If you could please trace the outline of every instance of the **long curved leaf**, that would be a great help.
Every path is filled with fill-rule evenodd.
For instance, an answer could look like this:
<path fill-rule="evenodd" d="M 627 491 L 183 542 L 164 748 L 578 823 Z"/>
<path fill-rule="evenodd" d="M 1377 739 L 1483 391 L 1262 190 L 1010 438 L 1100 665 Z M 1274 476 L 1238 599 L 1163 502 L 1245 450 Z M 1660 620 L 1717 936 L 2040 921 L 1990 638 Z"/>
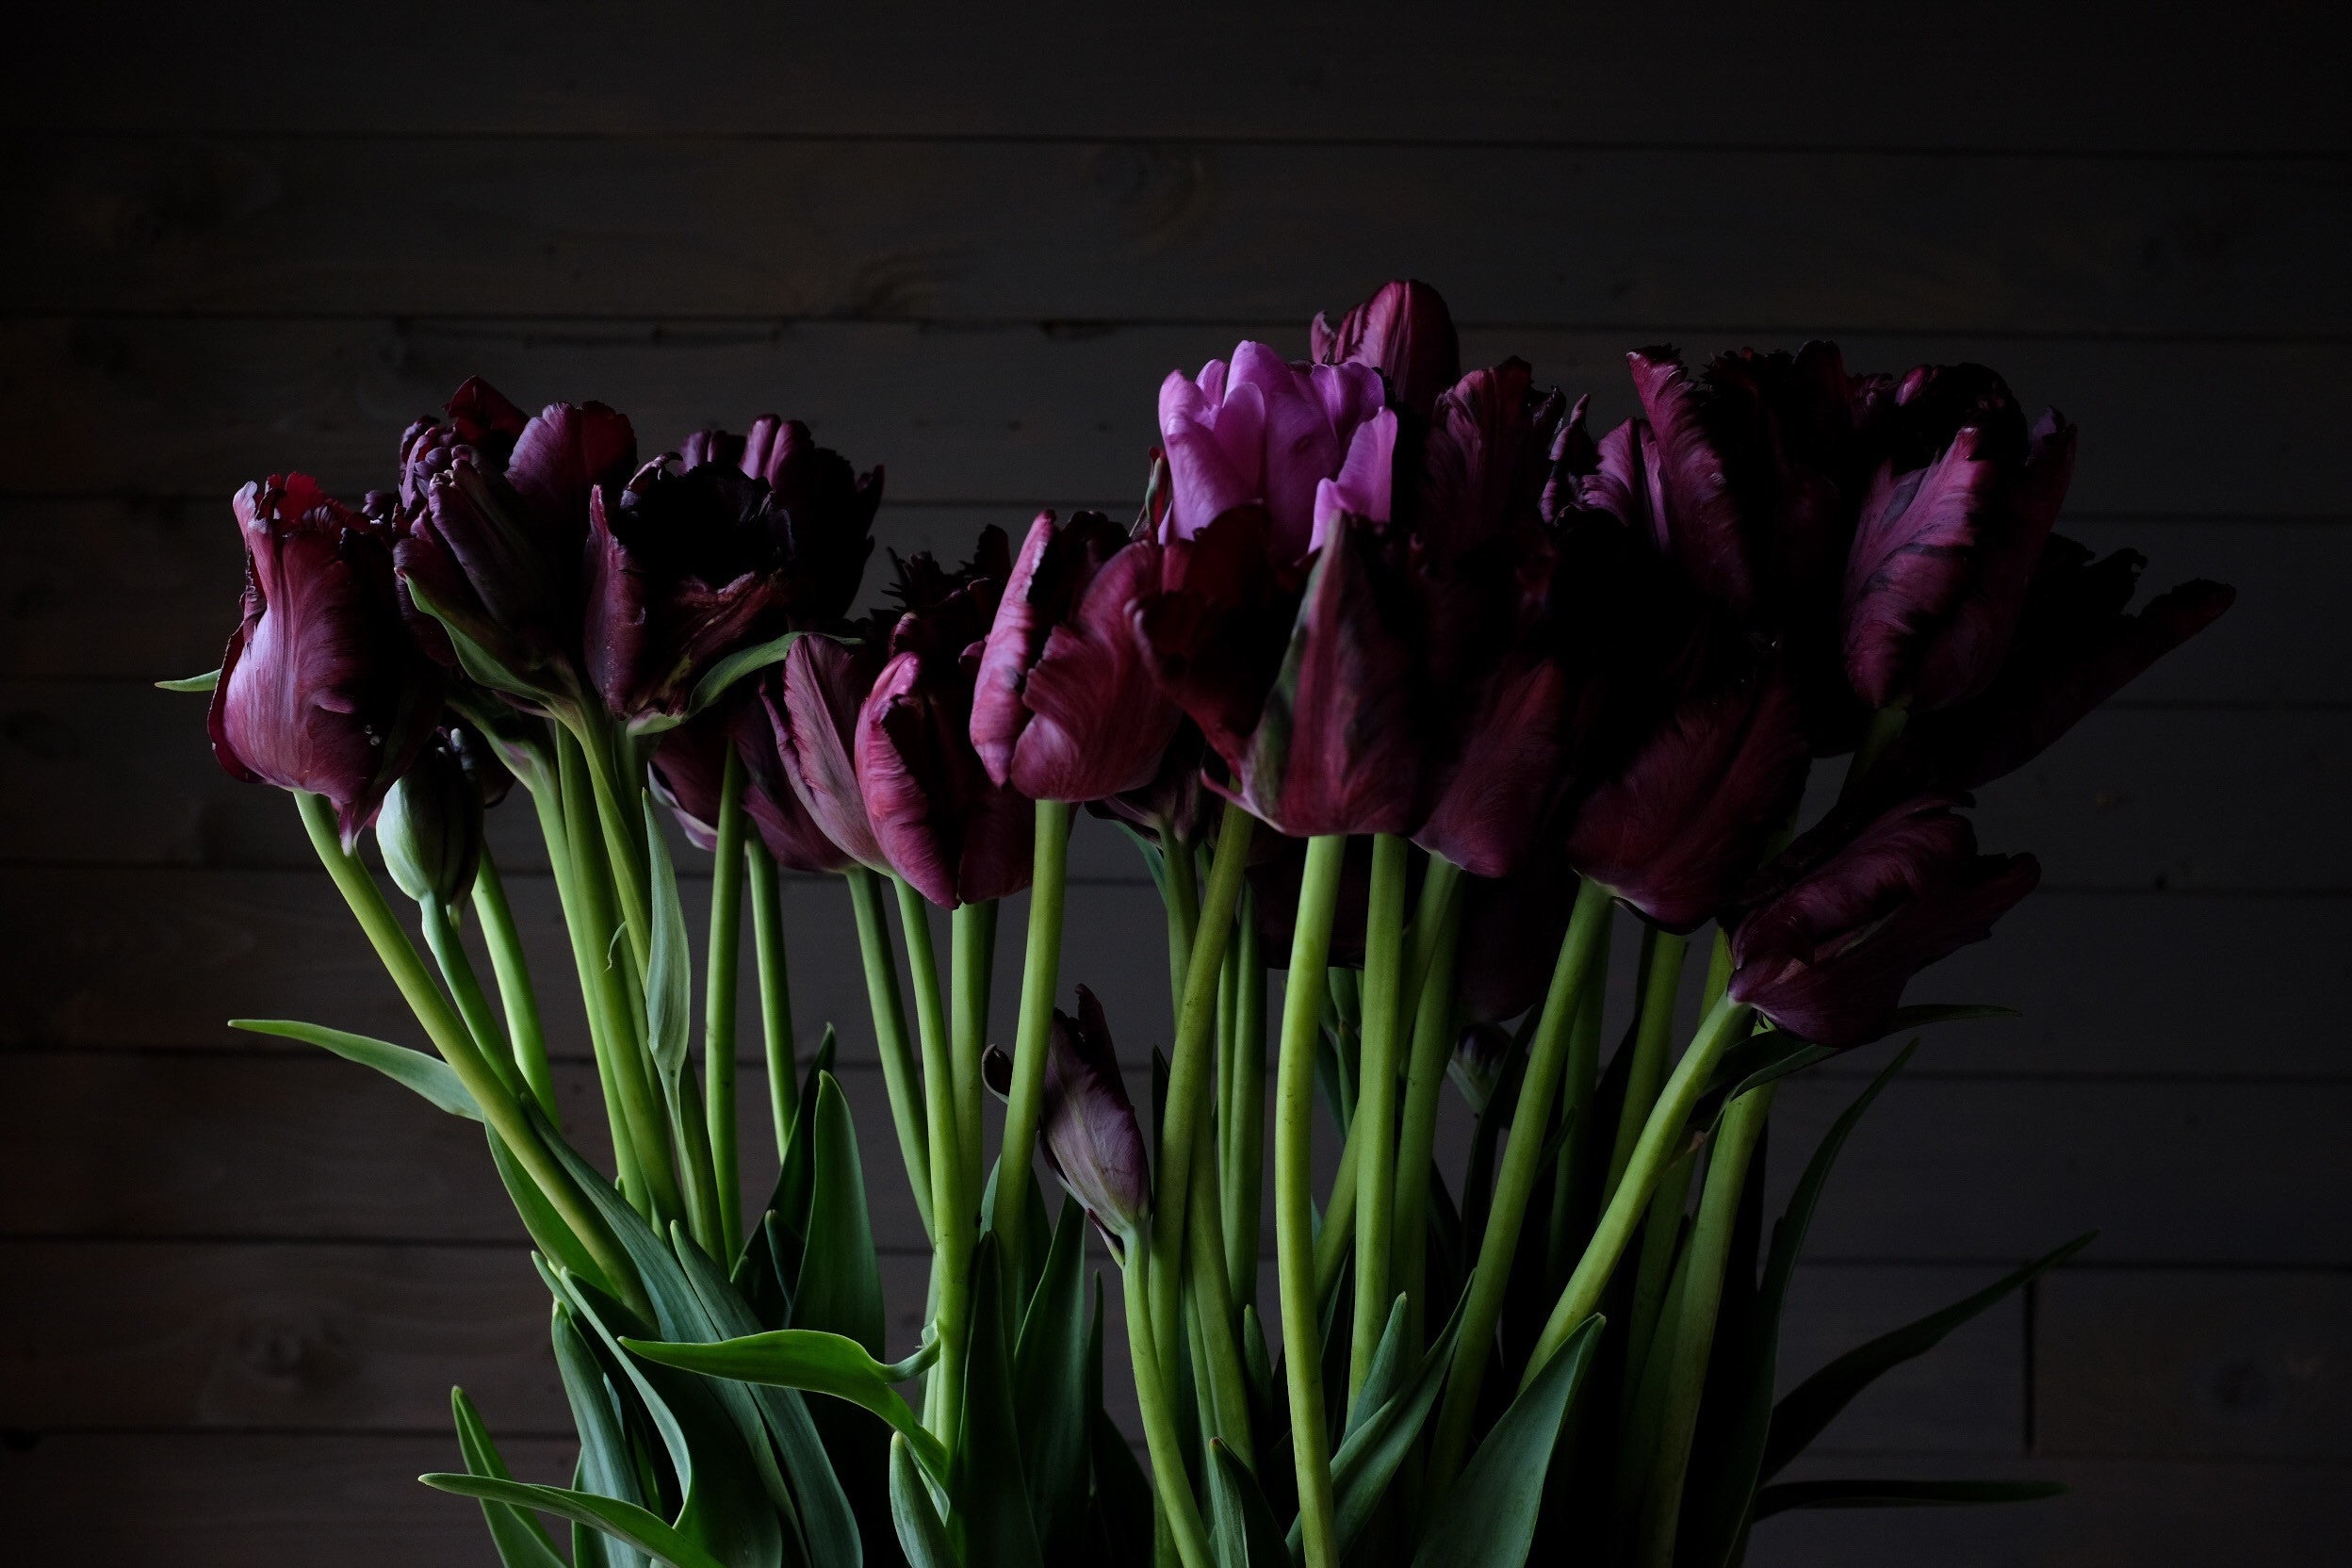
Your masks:
<path fill-rule="evenodd" d="M 1414 1568 L 1525 1568 L 1533 1542 L 1552 1455 L 1605 1322 L 1598 1315 L 1587 1319 L 1503 1413 L 1451 1489 L 1439 1500 L 1413 1560 Z"/>
<path fill-rule="evenodd" d="M 1014 1352 L 1014 1380 L 1031 1512 L 1049 1560 L 1057 1557 L 1056 1545 L 1078 1542 L 1087 1502 L 1089 1414 L 1092 1407 L 1088 1392 L 1089 1298 L 1084 1270 L 1086 1221 L 1076 1200 L 1065 1196 L 1038 1284 L 1031 1296 Z"/>
<path fill-rule="evenodd" d="M 484 1114 L 450 1066 L 433 1054 L 357 1034 L 297 1021 L 239 1019 L 228 1021 L 230 1028 L 313 1044 L 345 1059 L 370 1068 L 408 1088 L 445 1112 L 482 1122 Z"/>
<path fill-rule="evenodd" d="M 616 1395 L 577 1321 L 575 1310 L 560 1295 L 550 1329 L 553 1350 L 580 1441 L 577 1489 L 642 1506 L 647 1500 L 630 1449 Z M 626 1544 L 582 1525 L 575 1530 L 574 1568 L 639 1568 L 645 1559 Z"/>
<path fill-rule="evenodd" d="M 797 1293 L 792 1307 L 792 1326 L 838 1332 L 856 1341 L 878 1358 L 884 1348 L 885 1310 L 856 1131 L 844 1093 L 829 1071 L 818 1079 L 811 1127 L 812 1140 L 811 1196 Z"/>
<path fill-rule="evenodd" d="M 1291 1552 L 1252 1472 L 1221 1437 L 1209 1441 L 1208 1475 L 1214 1527 L 1212 1542 L 1220 1568 L 1291 1568 Z"/>
<path fill-rule="evenodd" d="M 423 1484 L 444 1492 L 555 1514 L 591 1527 L 676 1568 L 729 1568 L 728 1564 L 644 1508 L 590 1493 L 469 1475 L 428 1473 L 417 1478 Z"/>
<path fill-rule="evenodd" d="M 687 1060 L 692 1023 L 691 948 L 675 871 L 656 807 L 649 792 L 642 796 L 647 854 L 651 927 L 645 981 L 647 1047 L 668 1084 L 671 1099 L 676 1100 Z"/>
<path fill-rule="evenodd" d="M 503 1568 L 566 1568 L 552 1541 L 532 1512 L 484 1498 L 480 1505 Z M 468 1473 L 496 1479 L 514 1479 L 476 1408 L 461 1388 L 451 1388 L 452 1413 Z"/>
<path fill-rule="evenodd" d="M 955 1550 L 933 1503 L 927 1484 L 904 1435 L 894 1433 L 890 1439 L 889 1485 L 892 1519 L 898 1541 L 912 1568 L 960 1568 Z"/>
<path fill-rule="evenodd" d="M 1921 1480 L 1854 1478 L 1773 1484 L 1760 1491 L 1755 1510 L 1757 1519 L 1792 1510 L 1976 1505 L 2041 1500 L 2064 1494 L 2068 1489 L 2062 1482 L 2033 1480 Z"/>
<path fill-rule="evenodd" d="M 1000 1568 L 1037 1568 L 1042 1560 L 1022 1462 L 1021 1434 L 1014 1398 L 1013 1362 L 1004 1329 L 1004 1295 L 1000 1239 L 992 1233 L 982 1235 L 971 1267 L 972 1310 L 967 1339 L 962 1425 L 950 1468 L 951 1538 L 958 1541 L 968 1562 Z"/>

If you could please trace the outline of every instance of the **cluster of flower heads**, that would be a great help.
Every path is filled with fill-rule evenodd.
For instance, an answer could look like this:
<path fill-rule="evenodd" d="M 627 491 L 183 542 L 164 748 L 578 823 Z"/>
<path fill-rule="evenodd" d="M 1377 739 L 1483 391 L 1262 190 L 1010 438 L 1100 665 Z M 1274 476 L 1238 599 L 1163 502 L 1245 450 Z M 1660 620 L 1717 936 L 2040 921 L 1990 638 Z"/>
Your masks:
<path fill-rule="evenodd" d="M 1462 373 L 1454 323 L 1433 290 L 1400 281 L 1313 335 L 1308 363 L 1254 342 L 1162 385 L 1151 494 L 1132 529 L 1092 513 L 1038 515 L 1017 550 L 993 528 L 963 566 L 899 561 L 893 608 L 851 622 L 882 482 L 770 416 L 741 436 L 707 430 L 642 466 L 629 421 L 605 406 L 553 404 L 532 418 L 477 380 L 403 438 L 397 486 L 349 509 L 299 474 L 246 487 L 236 501 L 250 561 L 244 608 L 213 703 L 215 748 L 232 774 L 329 795 L 354 834 L 445 724 L 444 692 L 495 690 L 514 709 L 660 734 L 653 779 L 693 835 L 708 843 L 730 751 L 762 842 L 791 870 L 883 869 L 943 905 L 999 898 L 1027 883 L 1037 799 L 1087 804 L 1161 832 L 1198 835 L 1208 791 L 1268 825 L 1260 914 L 1280 923 L 1284 854 L 1309 835 L 1401 834 L 1476 875 L 1462 990 L 1474 1013 L 1506 1017 L 1533 1000 L 1577 875 L 1675 932 L 1719 919 L 1732 935 L 1732 993 L 1784 1027 L 1832 1047 L 1873 1038 L 1915 971 L 1985 932 L 2036 880 L 2033 858 L 1978 854 L 1965 792 L 2017 767 L 2230 602 L 2229 588 L 2196 580 L 2131 609 L 2143 559 L 2128 550 L 2101 559 L 2051 530 L 2070 479 L 2076 433 L 2052 411 L 2030 417 L 1997 374 L 1973 364 L 1856 375 L 1831 346 L 1723 355 L 1695 370 L 1661 348 L 1627 356 L 1642 414 L 1602 433 L 1518 359 Z M 1786 847 L 1812 760 L 1865 746 L 1874 760 L 1835 811 Z M 713 699 L 706 680 L 729 654 L 795 630 L 789 655 Z"/>

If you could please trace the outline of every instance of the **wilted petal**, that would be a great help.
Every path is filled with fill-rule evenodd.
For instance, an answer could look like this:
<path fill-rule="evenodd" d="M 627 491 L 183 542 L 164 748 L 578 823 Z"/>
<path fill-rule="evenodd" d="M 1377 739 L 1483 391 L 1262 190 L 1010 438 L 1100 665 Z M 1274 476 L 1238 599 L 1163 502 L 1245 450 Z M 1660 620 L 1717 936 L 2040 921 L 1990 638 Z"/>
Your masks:
<path fill-rule="evenodd" d="M 1047 1156 L 1064 1184 L 1105 1234 L 1127 1240 L 1137 1236 L 1149 1217 L 1152 1203 L 1152 1183 L 1145 1143 L 1135 1110 L 1126 1092 L 1102 1005 L 1088 988 L 1079 986 L 1077 1018 L 1055 1010 L 1041 1100 L 1039 1128 Z"/>

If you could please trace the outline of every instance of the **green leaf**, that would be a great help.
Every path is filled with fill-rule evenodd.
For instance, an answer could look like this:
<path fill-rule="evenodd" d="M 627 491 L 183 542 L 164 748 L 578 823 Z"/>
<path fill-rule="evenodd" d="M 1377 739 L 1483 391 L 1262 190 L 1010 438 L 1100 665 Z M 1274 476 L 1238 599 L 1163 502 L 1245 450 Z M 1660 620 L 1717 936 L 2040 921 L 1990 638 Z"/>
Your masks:
<path fill-rule="evenodd" d="M 1092 1413 L 1089 1441 L 1094 1475 L 1093 1522 L 1100 1534 L 1101 1560 L 1107 1563 L 1139 1563 L 1150 1560 L 1152 1549 L 1154 1499 L 1150 1483 L 1123 1434 L 1103 1411 L 1098 1408 Z"/>
<path fill-rule="evenodd" d="M 729 1564 L 642 1507 L 595 1494 L 468 1475 L 429 1473 L 419 1477 L 421 1483 L 440 1491 L 547 1512 L 589 1526 L 677 1568 L 730 1568 Z"/>
<path fill-rule="evenodd" d="M 645 979 L 648 1047 L 676 1097 L 686 1064 L 692 1027 L 691 949 L 675 871 L 655 805 L 649 793 L 642 795 L 647 850 L 652 925 Z"/>
<path fill-rule="evenodd" d="M 1024 1473 L 1021 1423 L 1015 1408 L 1012 1355 L 1006 1344 L 1000 1241 L 993 1233 L 981 1235 L 971 1267 L 972 1310 L 967 1341 L 962 1426 L 950 1471 L 951 1530 L 967 1562 L 1004 1568 L 1038 1568 L 1042 1560 Z"/>
<path fill-rule="evenodd" d="M 217 686 L 222 673 L 221 669 L 217 669 L 195 677 L 159 680 L 153 683 L 156 689 L 168 692 L 196 694 L 211 693 Z"/>
<path fill-rule="evenodd" d="M 566 1568 L 550 1537 L 532 1514 L 485 1498 L 480 1506 L 503 1568 Z M 472 1475 L 511 1481 L 513 1478 L 477 1410 L 461 1388 L 451 1388 L 452 1414 L 467 1470 Z"/>
<path fill-rule="evenodd" d="M 1524 1568 L 1530 1551 L 1555 1445 L 1604 1324 L 1598 1315 L 1588 1318 L 1529 1384 L 1520 1392 L 1479 1446 L 1461 1477 L 1437 1503 L 1413 1561 L 1416 1568 Z"/>
<path fill-rule="evenodd" d="M 624 1339 L 624 1347 L 645 1360 L 710 1377 L 825 1394 L 864 1407 L 905 1435 L 927 1472 L 943 1485 L 948 1478 L 944 1448 L 925 1429 L 894 1385 L 923 1370 L 935 1358 L 936 1345 L 904 1364 L 880 1364 L 854 1340 L 826 1331 L 787 1329 L 707 1344 L 673 1343 Z"/>
<path fill-rule="evenodd" d="M 829 1072 L 818 1079 L 811 1121 L 811 1187 L 807 1233 L 791 1325 L 839 1333 L 857 1341 L 877 1359 L 884 1348 L 885 1309 L 855 1128 L 841 1086 Z"/>
<path fill-rule="evenodd" d="M 783 661 L 802 633 L 791 630 L 773 640 L 736 650 L 713 663 L 695 685 L 689 701 L 685 719 L 705 710 L 741 678 Z"/>
<path fill-rule="evenodd" d="M 496 1131 L 485 1127 L 485 1135 L 497 1172 L 537 1250 L 612 1295 L 612 1287 L 598 1266 Z"/>
<path fill-rule="evenodd" d="M 297 1021 L 239 1019 L 229 1021 L 229 1027 L 266 1036 L 288 1038 L 318 1046 L 344 1059 L 368 1067 L 416 1093 L 444 1112 L 482 1122 L 482 1110 L 453 1070 L 436 1055 L 360 1035 Z"/>
<path fill-rule="evenodd" d="M 2042 1500 L 2064 1494 L 2068 1489 L 2060 1482 L 2033 1480 L 1919 1480 L 1855 1478 L 1774 1484 L 1758 1494 L 1755 1512 L 1757 1520 L 1790 1510 L 1974 1505 Z"/>
<path fill-rule="evenodd" d="M 1376 1513 L 1403 1461 L 1413 1450 L 1442 1389 L 1467 1297 L 1466 1286 L 1443 1329 L 1417 1364 L 1409 1381 L 1403 1379 L 1404 1298 L 1398 1297 L 1364 1386 L 1363 1403 L 1371 1413 L 1353 1425 L 1332 1458 L 1335 1535 L 1343 1558 Z M 1372 1406 L 1377 1382 L 1398 1385 Z M 1301 1538 L 1295 1523 L 1290 1534 L 1294 1544 Z M 1391 1370 L 1382 1378 L 1382 1359 L 1389 1361 Z"/>
<path fill-rule="evenodd" d="M 551 1335 L 557 1364 L 580 1439 L 580 1489 L 641 1506 L 646 1499 L 626 1435 L 618 1397 L 577 1323 L 575 1310 L 560 1297 L 553 1316 Z M 643 1558 L 602 1534 L 576 1532 L 574 1552 L 576 1568 L 637 1568 Z"/>
<path fill-rule="evenodd" d="M 1953 1330 L 2083 1249 L 2095 1238 L 2096 1232 L 2082 1234 L 1966 1298 L 1860 1346 L 1823 1367 L 1784 1397 L 1774 1409 L 1761 1473 L 1770 1478 L 1799 1454 L 1868 1385 L 1887 1371 L 1931 1349 Z"/>
<path fill-rule="evenodd" d="M 891 1517 L 899 1543 L 911 1568 L 961 1568 L 945 1527 L 939 1517 L 928 1486 L 905 1437 L 894 1432 L 890 1443 L 890 1492 Z"/>
<path fill-rule="evenodd" d="M 1047 1252 L 1042 1279 L 1027 1305 L 1014 1356 L 1014 1379 L 1031 1512 L 1049 1559 L 1058 1559 L 1057 1543 L 1078 1543 L 1087 1502 L 1089 1302 L 1084 1266 L 1086 1226 L 1082 1206 L 1067 1195 Z"/>
<path fill-rule="evenodd" d="M 1886 1033 L 1890 1035 L 1943 1022 L 2015 1019 L 2022 1016 L 2017 1009 L 1995 1004 L 1927 1004 L 1900 1006 L 1895 1010 Z"/>
<path fill-rule="evenodd" d="M 475 640 L 460 624 L 437 605 L 419 583 L 404 576 L 401 580 L 415 607 L 441 624 L 447 632 L 463 672 L 480 686 L 541 702 L 550 694 L 512 673 Z"/>
<path fill-rule="evenodd" d="M 1211 1497 L 1212 1542 L 1220 1568 L 1291 1568 L 1291 1552 L 1253 1474 L 1222 1438 L 1212 1438 L 1209 1444 L 1208 1481 Z"/>

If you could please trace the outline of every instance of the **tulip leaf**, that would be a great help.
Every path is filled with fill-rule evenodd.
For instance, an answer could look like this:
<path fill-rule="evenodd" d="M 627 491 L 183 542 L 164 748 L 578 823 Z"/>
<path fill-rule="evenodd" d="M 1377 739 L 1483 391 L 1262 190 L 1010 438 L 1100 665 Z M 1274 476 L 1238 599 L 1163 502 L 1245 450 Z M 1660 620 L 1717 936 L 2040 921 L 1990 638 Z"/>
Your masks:
<path fill-rule="evenodd" d="M 890 1446 L 890 1497 L 892 1521 L 899 1543 L 911 1568 L 959 1568 L 958 1560 L 945 1527 L 939 1518 L 927 1483 L 904 1435 L 893 1433 Z"/>
<path fill-rule="evenodd" d="M 192 677 L 160 680 L 152 683 L 156 689 L 172 693 L 204 694 L 215 691 L 223 670 L 217 668 L 210 672 Z"/>
<path fill-rule="evenodd" d="M 1289 1568 L 1294 1559 L 1254 1475 L 1223 1438 L 1212 1438 L 1209 1444 L 1208 1478 L 1214 1530 L 1213 1543 L 1220 1568 Z"/>
<path fill-rule="evenodd" d="M 1725 1106 L 1748 1092 L 1799 1072 L 1840 1054 L 1834 1049 L 1814 1045 L 1780 1030 L 1765 1030 L 1736 1045 L 1718 1065 L 1687 1124 L 1693 1134 L 1712 1127 Z"/>
<path fill-rule="evenodd" d="M 841 1086 L 828 1071 L 819 1078 L 811 1119 L 811 1183 L 807 1233 L 791 1325 L 831 1331 L 854 1339 L 877 1358 L 883 1348 L 886 1315 L 855 1128 Z"/>
<path fill-rule="evenodd" d="M 1107 1562 L 1139 1562 L 1148 1560 L 1152 1549 L 1154 1501 L 1151 1485 L 1124 1435 L 1099 1404 L 1090 1416 L 1089 1444 L 1094 1474 L 1094 1520 L 1101 1533 L 1101 1560 Z"/>
<path fill-rule="evenodd" d="M 677 1099 L 686 1063 L 692 1026 L 691 949 L 675 870 L 651 793 L 642 792 L 650 887 L 651 928 L 645 981 L 648 1046 L 668 1083 L 672 1101 Z"/>
<path fill-rule="evenodd" d="M 1780 1400 L 1773 1413 L 1760 1474 L 1769 1478 L 1803 1451 L 1860 1392 L 1884 1373 L 1930 1350 L 1956 1328 L 2084 1249 L 2095 1237 L 2096 1232 L 2082 1234 L 1964 1299 L 1872 1340 L 1830 1363 Z"/>
<path fill-rule="evenodd" d="M 421 1483 L 440 1491 L 555 1514 L 586 1525 L 677 1568 L 730 1568 L 729 1564 L 644 1507 L 590 1493 L 470 1475 L 429 1473 L 419 1477 Z"/>
<path fill-rule="evenodd" d="M 951 1466 L 952 1533 L 961 1546 L 967 1562 L 999 1568 L 1038 1568 L 1042 1561 L 1023 1465 L 1021 1426 L 1015 1406 L 1013 1356 L 1006 1341 L 1001 1239 L 992 1233 L 982 1234 L 971 1266 L 971 1315 L 968 1327 L 962 1423 Z"/>
<path fill-rule="evenodd" d="M 1602 1317 L 1590 1316 L 1515 1398 L 1491 1429 L 1454 1485 L 1439 1499 L 1413 1560 L 1414 1568 L 1524 1568 L 1530 1552 L 1555 1446 L 1603 1327 Z"/>
<path fill-rule="evenodd" d="M 551 1539 L 532 1513 L 484 1498 L 480 1505 L 503 1568 L 566 1568 Z M 452 1413 L 468 1474 L 511 1481 L 513 1478 L 477 1410 L 461 1388 L 451 1388 Z"/>
<path fill-rule="evenodd" d="M 1926 1004 L 1899 1006 L 1895 1011 L 1886 1033 L 1889 1035 L 1941 1022 L 2014 1019 L 2023 1016 L 2017 1009 L 1996 1004 Z"/>
<path fill-rule="evenodd" d="M 372 1069 L 418 1094 L 443 1111 L 477 1121 L 483 1121 L 482 1110 L 453 1070 L 436 1055 L 356 1034 L 296 1021 L 241 1019 L 228 1021 L 231 1028 L 316 1045 L 336 1055 Z"/>
<path fill-rule="evenodd" d="M 854 1340 L 828 1331 L 787 1329 L 712 1343 L 673 1343 L 623 1339 L 623 1347 L 648 1361 L 713 1378 L 825 1394 L 864 1407 L 905 1435 L 927 1472 L 942 1485 L 948 1478 L 944 1447 L 928 1432 L 895 1386 L 925 1369 L 936 1357 L 936 1342 L 905 1363 L 880 1364 Z"/>
<path fill-rule="evenodd" d="M 2063 1495 L 2068 1489 L 2064 1483 L 2043 1480 L 1921 1480 L 1854 1478 L 1774 1484 L 1760 1491 L 1754 1514 L 1758 1519 L 1791 1510 L 1975 1505 L 2041 1500 Z"/>
<path fill-rule="evenodd" d="M 580 1489 L 641 1506 L 646 1499 L 627 1437 L 617 1396 L 579 1327 L 575 1310 L 560 1297 L 550 1330 L 555 1358 L 580 1443 L 576 1482 Z M 621 1544 L 584 1527 L 575 1530 L 575 1568 L 637 1568 L 643 1558 Z"/>
<path fill-rule="evenodd" d="M 1082 1206 L 1067 1195 L 1047 1252 L 1043 1274 L 1027 1305 L 1014 1352 L 1014 1376 L 1031 1512 L 1050 1559 L 1067 1556 L 1053 1549 L 1060 1540 L 1077 1541 L 1086 1504 L 1088 1471 L 1088 1398 L 1089 1298 L 1085 1272 L 1086 1221 Z"/>
<path fill-rule="evenodd" d="M 485 1134 L 495 1168 L 537 1250 L 612 1294 L 612 1285 L 532 1177 L 523 1169 L 514 1153 L 496 1131 L 485 1127 Z"/>
<path fill-rule="evenodd" d="M 1360 1396 L 1359 1413 L 1332 1458 L 1335 1530 L 1338 1551 L 1345 1558 L 1380 1506 L 1404 1459 L 1411 1453 L 1443 1387 L 1467 1296 L 1465 1288 L 1447 1321 L 1407 1380 L 1404 1364 L 1405 1298 L 1397 1297 Z M 1288 1536 L 1295 1546 L 1302 1538 L 1296 1521 Z"/>
<path fill-rule="evenodd" d="M 714 662 L 696 682 L 683 715 L 638 723 L 634 727 L 641 735 L 670 727 L 708 709 L 740 679 L 760 670 L 782 662 L 802 632 L 789 631 L 773 640 L 736 650 Z"/>

